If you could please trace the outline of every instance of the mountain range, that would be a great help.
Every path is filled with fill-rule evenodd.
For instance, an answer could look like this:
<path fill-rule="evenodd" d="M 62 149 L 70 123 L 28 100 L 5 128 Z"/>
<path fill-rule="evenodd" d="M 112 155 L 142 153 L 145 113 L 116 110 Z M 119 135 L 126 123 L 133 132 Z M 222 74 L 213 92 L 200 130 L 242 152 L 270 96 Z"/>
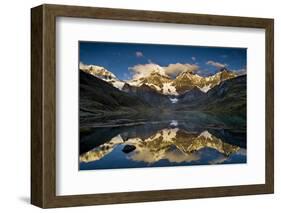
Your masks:
<path fill-rule="evenodd" d="M 149 120 L 158 120 L 173 117 L 169 115 L 189 111 L 199 111 L 215 113 L 236 114 L 246 115 L 246 75 L 239 75 L 224 68 L 220 70 L 215 74 L 206 78 L 190 72 L 182 72 L 173 79 L 163 73 L 159 72 L 155 70 L 145 77 L 126 81 L 121 81 L 111 72 L 102 67 L 93 65 L 80 65 L 80 100 L 79 104 L 80 112 L 80 123 L 81 127 L 86 127 L 95 123 L 96 126 L 115 126 L 137 124 L 142 124 Z"/>
<path fill-rule="evenodd" d="M 94 65 L 88 65 L 80 64 L 80 70 L 81 70 L 105 81 L 109 83 L 115 87 L 121 90 L 127 85 L 135 87 L 147 86 L 156 91 L 162 94 L 167 95 L 174 95 L 176 96 L 184 93 L 194 88 L 197 88 L 203 92 L 207 92 L 221 82 L 225 80 L 237 77 L 236 73 L 223 68 L 218 72 L 212 76 L 204 77 L 192 72 L 188 71 L 184 71 L 179 74 L 173 79 L 156 66 L 155 65 L 155 69 L 150 72 L 150 74 L 144 77 L 135 78 L 131 80 L 123 81 L 118 79 L 114 74 L 103 67 L 98 66 Z"/>

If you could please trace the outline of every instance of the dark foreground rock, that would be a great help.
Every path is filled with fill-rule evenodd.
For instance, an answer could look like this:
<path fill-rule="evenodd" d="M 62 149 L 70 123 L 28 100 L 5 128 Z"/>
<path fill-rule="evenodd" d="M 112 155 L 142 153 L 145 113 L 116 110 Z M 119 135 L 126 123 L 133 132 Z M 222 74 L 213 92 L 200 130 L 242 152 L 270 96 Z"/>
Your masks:
<path fill-rule="evenodd" d="M 137 148 L 133 145 L 125 145 L 123 149 L 122 150 L 123 152 L 127 154 L 128 153 L 129 153 L 135 150 Z"/>

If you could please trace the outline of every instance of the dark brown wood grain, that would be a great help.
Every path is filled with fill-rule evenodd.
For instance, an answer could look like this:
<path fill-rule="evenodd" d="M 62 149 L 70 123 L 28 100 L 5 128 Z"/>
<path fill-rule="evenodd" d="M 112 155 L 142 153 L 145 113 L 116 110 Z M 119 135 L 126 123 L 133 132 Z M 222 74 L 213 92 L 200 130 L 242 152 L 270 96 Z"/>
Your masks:
<path fill-rule="evenodd" d="M 42 11 L 43 7 L 41 6 L 35 9 L 34 9 L 31 15 L 31 74 L 31 203 L 36 204 L 34 205 L 42 206 L 43 202 L 42 191 L 43 193 L 42 182 L 43 184 L 42 163 L 43 158 L 42 156 L 43 152 L 42 143 L 42 60 L 43 56 L 42 52 L 43 48 L 42 42 L 43 36 L 43 26 L 42 21 L 43 15 Z"/>
<path fill-rule="evenodd" d="M 266 160 L 265 168 L 266 172 L 266 184 L 270 191 L 274 192 L 274 22 L 273 20 L 267 24 L 266 29 L 266 55 L 265 59 L 266 63 L 266 74 L 265 72 L 266 78 L 266 117 L 265 115 L 266 131 L 265 140 L 266 144 L 266 148 L 265 152 Z"/>
<path fill-rule="evenodd" d="M 42 5 L 31 9 L 31 12 L 31 99 L 31 174 L 31 203 L 42 208 L 73 206 L 106 204 L 140 202 L 184 199 L 199 198 L 260 194 L 273 193 L 274 189 L 274 87 L 274 38 L 273 34 L 274 28 L 273 20 L 269 19 L 242 17 L 222 16 L 178 13 L 147 11 L 101 8 L 83 7 L 59 5 Z M 56 66 L 56 17 L 88 18 L 118 20 L 186 24 L 256 28 L 263 28 L 266 32 L 266 134 L 266 169 L 266 183 L 257 185 L 211 187 L 205 188 L 186 189 L 115 193 L 80 195 L 56 196 Z"/>

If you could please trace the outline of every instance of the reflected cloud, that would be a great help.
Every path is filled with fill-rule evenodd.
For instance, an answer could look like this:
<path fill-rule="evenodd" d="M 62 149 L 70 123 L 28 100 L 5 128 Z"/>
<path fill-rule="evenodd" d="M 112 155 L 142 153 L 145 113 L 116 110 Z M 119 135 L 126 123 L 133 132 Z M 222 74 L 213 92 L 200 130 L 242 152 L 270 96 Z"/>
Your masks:
<path fill-rule="evenodd" d="M 96 161 L 101 159 L 108 154 L 113 151 L 115 147 L 119 144 L 125 143 L 124 142 L 121 136 L 119 135 L 113 138 L 108 142 L 86 153 L 80 156 L 79 160 L 81 161 L 79 162 L 89 162 Z"/>

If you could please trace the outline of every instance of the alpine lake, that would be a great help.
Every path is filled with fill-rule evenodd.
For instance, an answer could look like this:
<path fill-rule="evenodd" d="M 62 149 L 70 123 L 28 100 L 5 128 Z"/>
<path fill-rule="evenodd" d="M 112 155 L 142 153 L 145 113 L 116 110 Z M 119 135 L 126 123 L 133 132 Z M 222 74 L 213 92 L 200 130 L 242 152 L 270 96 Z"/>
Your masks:
<path fill-rule="evenodd" d="M 191 111 L 167 113 L 160 113 L 155 111 L 146 116 L 130 116 L 119 119 L 110 116 L 101 120 L 88 118 L 80 127 L 79 166 L 79 170 L 113 169 L 128 168 L 158 167 L 175 166 L 204 165 L 231 164 L 246 163 L 247 155 L 246 138 L 246 120 L 245 116 L 237 115 L 223 114 Z"/>

